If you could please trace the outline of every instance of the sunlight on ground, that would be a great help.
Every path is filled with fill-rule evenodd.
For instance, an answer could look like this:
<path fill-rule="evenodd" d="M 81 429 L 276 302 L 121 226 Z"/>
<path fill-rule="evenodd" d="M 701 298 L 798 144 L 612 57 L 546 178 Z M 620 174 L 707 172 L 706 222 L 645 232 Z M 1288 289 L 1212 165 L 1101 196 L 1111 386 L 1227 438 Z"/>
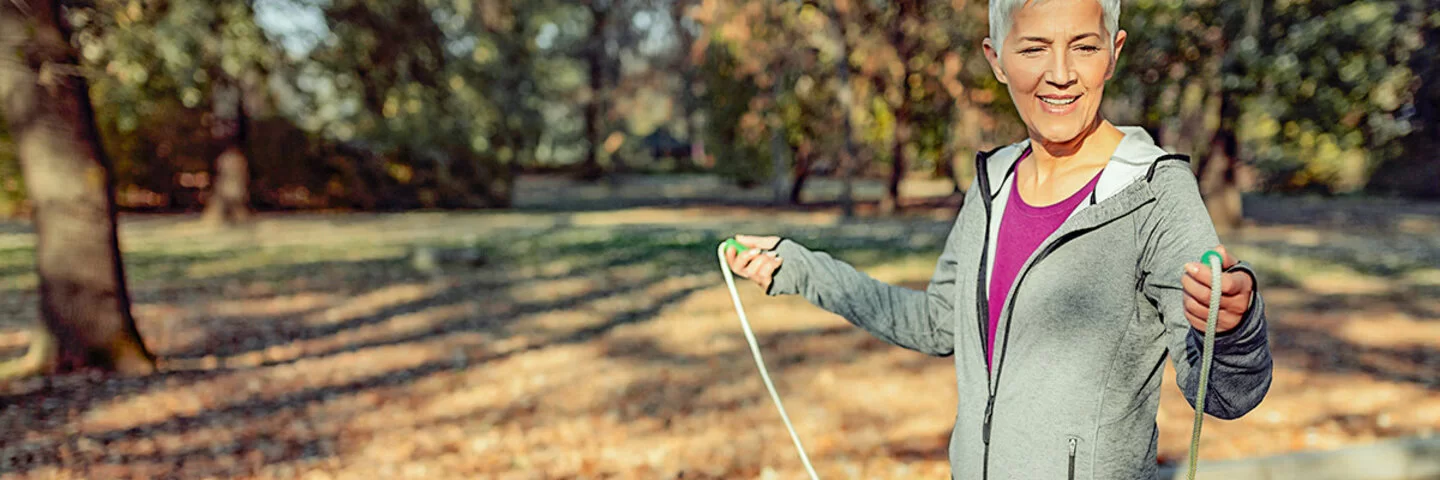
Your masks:
<path fill-rule="evenodd" d="M 146 379 L 26 381 L 0 390 L 21 400 L 0 411 L 0 427 L 22 433 L 0 447 L 0 458 L 19 458 L 13 478 L 237 477 L 244 478 L 672 478 L 798 478 L 804 471 L 757 373 L 714 257 L 715 242 L 726 232 L 775 229 L 773 214 L 730 210 L 636 210 L 602 214 L 536 213 L 377 215 L 272 218 L 249 230 L 206 236 L 185 221 L 144 221 L 125 228 L 129 244 L 144 254 L 129 260 L 145 279 L 135 286 L 138 327 L 174 372 Z M 1403 236 L 1373 248 L 1361 235 L 1320 229 L 1257 228 L 1229 245 L 1259 268 L 1270 308 L 1276 379 L 1264 404 L 1239 421 L 1207 420 L 1202 454 L 1205 459 L 1226 459 L 1310 449 L 1326 449 L 1440 430 L 1440 307 L 1434 299 L 1436 240 Z M 770 297 L 743 281 L 739 288 L 773 377 L 820 474 L 826 478 L 937 478 L 947 473 L 946 450 L 956 402 L 952 360 L 896 349 L 795 297 Z M 837 225 L 826 215 L 790 214 L 796 237 L 819 243 L 878 279 L 924 289 L 949 223 L 911 220 Z M 1193 413 L 1167 371 L 1158 422 L 1162 460 L 1181 461 L 1187 447 Z M 494 258 L 482 265 L 442 264 L 433 271 L 417 271 L 403 258 L 413 245 L 465 248 L 479 244 Z M 0 326 L 0 350 L 25 343 L 16 325 Z M 12 317 L 33 310 L 33 292 L 12 293 Z M 207 238 L 219 245 L 250 245 L 235 255 L 205 254 Z"/>

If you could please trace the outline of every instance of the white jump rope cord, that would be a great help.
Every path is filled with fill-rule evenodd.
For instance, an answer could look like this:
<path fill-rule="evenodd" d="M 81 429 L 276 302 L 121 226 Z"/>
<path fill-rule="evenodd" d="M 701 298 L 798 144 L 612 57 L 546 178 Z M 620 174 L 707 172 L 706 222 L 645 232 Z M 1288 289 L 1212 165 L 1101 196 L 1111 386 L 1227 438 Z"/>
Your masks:
<path fill-rule="evenodd" d="M 764 364 L 757 341 L 750 326 L 735 285 L 733 273 L 726 260 L 725 250 L 727 245 L 723 243 L 719 247 L 718 254 L 721 267 L 743 330 L 764 383 L 788 430 L 803 463 L 812 480 L 818 480 L 818 476 L 815 471 L 788 416 L 780 398 Z"/>
<path fill-rule="evenodd" d="M 1208 379 L 1213 357 L 1213 348 L 1221 295 L 1221 261 L 1218 254 L 1212 255 L 1208 251 L 1205 257 L 1210 265 L 1212 273 L 1210 307 L 1205 331 L 1200 380 L 1197 389 L 1195 403 L 1196 414 L 1192 431 L 1192 437 L 1190 446 L 1188 479 L 1193 480 L 1196 472 L 1199 442 L 1204 413 L 1205 397 L 1207 393 Z M 725 254 L 726 244 L 722 242 L 718 249 L 718 256 L 723 274 L 746 338 L 763 381 L 795 445 L 803 463 L 812 480 L 819 479 L 787 414 L 766 368 L 756 339 L 751 328 L 735 285 L 733 273 L 729 267 Z"/>
<path fill-rule="evenodd" d="M 1222 257 L 1214 250 L 1205 252 L 1201 260 L 1207 263 L 1211 270 L 1211 290 L 1208 314 L 1203 342 L 1201 369 L 1194 403 L 1195 413 L 1189 455 L 1189 463 L 1187 479 L 1194 480 L 1197 467 L 1199 447 L 1209 376 L 1213 359 L 1213 353 L 1218 317 L 1220 310 L 1222 275 Z"/>

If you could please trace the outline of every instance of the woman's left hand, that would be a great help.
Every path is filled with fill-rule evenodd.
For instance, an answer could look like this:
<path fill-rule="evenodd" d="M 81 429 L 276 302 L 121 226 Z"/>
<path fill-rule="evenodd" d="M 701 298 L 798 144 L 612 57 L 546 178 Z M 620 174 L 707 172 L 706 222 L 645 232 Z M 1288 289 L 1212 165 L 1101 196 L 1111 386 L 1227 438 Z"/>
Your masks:
<path fill-rule="evenodd" d="M 1216 331 L 1221 332 L 1227 331 L 1237 326 L 1249 308 L 1254 285 L 1253 279 L 1248 273 L 1237 271 L 1222 274 L 1221 291 L 1221 310 L 1217 320 Z M 1211 291 L 1210 285 L 1212 277 L 1209 265 L 1191 261 L 1184 266 L 1185 271 L 1182 275 L 1182 284 L 1186 295 L 1185 304 L 1186 317 L 1193 327 L 1203 332 L 1207 323 Z M 1222 256 L 1222 269 L 1228 269 L 1239 262 L 1222 245 L 1215 248 Z"/>

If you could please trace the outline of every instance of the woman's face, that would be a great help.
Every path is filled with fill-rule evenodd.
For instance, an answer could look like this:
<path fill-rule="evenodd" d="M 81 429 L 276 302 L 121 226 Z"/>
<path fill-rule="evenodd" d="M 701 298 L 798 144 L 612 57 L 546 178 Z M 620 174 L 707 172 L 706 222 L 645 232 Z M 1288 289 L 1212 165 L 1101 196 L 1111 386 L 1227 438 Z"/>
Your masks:
<path fill-rule="evenodd" d="M 1042 2 L 1030 2 L 1015 12 L 1012 25 L 998 52 L 990 39 L 985 40 L 984 49 L 997 78 L 1006 85 L 1019 113 L 1034 138 L 1051 143 L 1064 143 L 1072 141 L 1098 124 L 1098 114 L 1105 83 L 1113 74 L 1114 61 L 1125 41 L 1125 31 L 1118 32 L 1112 45 L 1104 29 L 1102 8 L 1097 0 L 1050 0 Z"/>

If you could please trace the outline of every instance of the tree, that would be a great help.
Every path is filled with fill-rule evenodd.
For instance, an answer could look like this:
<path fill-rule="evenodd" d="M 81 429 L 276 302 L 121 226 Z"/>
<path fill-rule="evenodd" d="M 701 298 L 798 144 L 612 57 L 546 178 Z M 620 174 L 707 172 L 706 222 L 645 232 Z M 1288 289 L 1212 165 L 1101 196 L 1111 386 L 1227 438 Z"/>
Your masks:
<path fill-rule="evenodd" d="M 1398 156 L 1382 163 L 1372 177 L 1366 189 L 1379 194 L 1393 194 L 1424 198 L 1440 198 L 1440 156 L 1435 152 L 1440 151 L 1440 15 L 1432 8 L 1427 8 L 1423 0 L 1413 0 L 1405 3 L 1398 16 L 1405 20 L 1420 24 L 1421 38 L 1420 49 L 1411 55 L 1410 70 L 1416 75 L 1411 102 L 1410 123 L 1412 130 L 1403 140 L 1403 152 Z"/>
<path fill-rule="evenodd" d="M 581 177 L 588 180 L 595 180 L 601 177 L 603 170 L 599 162 L 600 150 L 605 142 L 604 115 L 608 93 L 606 89 L 606 67 L 608 63 L 608 42 L 607 29 L 615 0 L 588 0 L 587 5 L 591 15 L 590 34 L 585 48 L 584 57 L 587 65 L 589 89 L 584 109 L 585 135 L 588 145 L 581 169 Z"/>
<path fill-rule="evenodd" d="M 1199 174 L 1200 189 L 1213 223 L 1218 231 L 1224 233 L 1240 227 L 1243 219 L 1242 205 L 1238 174 L 1241 163 L 1237 125 L 1240 120 L 1243 96 L 1254 91 L 1253 82 L 1246 81 L 1251 69 L 1247 60 L 1264 55 L 1265 50 L 1262 46 L 1261 29 L 1269 15 L 1268 0 L 1244 0 L 1242 27 L 1231 43 L 1226 44 L 1222 70 L 1222 84 L 1220 88 L 1220 124 L 1213 134 L 1207 154 L 1200 158 L 1197 167 Z"/>
<path fill-rule="evenodd" d="M 695 0 L 672 0 L 671 9 L 671 18 L 677 41 L 676 69 L 680 72 L 679 97 L 678 102 L 681 108 L 681 115 L 690 148 L 687 161 L 678 165 L 679 169 L 686 170 L 698 167 L 705 154 L 703 138 L 697 116 L 698 107 L 696 97 L 696 92 L 698 80 L 695 72 L 700 63 L 698 56 L 704 53 L 696 48 L 696 39 L 691 27 L 685 20 L 689 17 L 688 10 L 692 8 Z"/>
<path fill-rule="evenodd" d="M 41 325 L 35 329 L 28 355 L 0 369 L 9 376 L 88 368 L 131 374 L 147 374 L 154 371 L 154 356 L 144 347 L 132 316 L 117 236 L 113 178 L 108 160 L 100 146 L 86 81 L 70 42 L 70 29 L 64 20 L 58 0 L 9 0 L 0 4 L 0 58 L 0 96 L 8 126 L 15 143 L 31 201 L 36 234 L 36 265 L 39 277 Z"/>
<path fill-rule="evenodd" d="M 249 195 L 250 173 L 246 150 L 249 117 L 247 113 L 245 88 L 232 81 L 227 81 L 212 87 L 212 93 L 215 125 L 211 128 L 213 137 L 224 145 L 223 150 L 215 159 L 212 174 L 211 192 L 202 215 L 202 221 L 214 226 L 230 226 L 248 219 L 251 213 Z"/>
<path fill-rule="evenodd" d="M 916 54 L 918 39 L 915 38 L 924 14 L 923 9 L 926 3 L 922 0 L 899 0 L 894 3 L 898 10 L 890 23 L 889 38 L 901 67 L 897 70 L 901 73 L 899 80 L 900 99 L 894 115 L 893 140 L 891 159 L 892 164 L 885 195 L 881 202 L 881 213 L 892 214 L 899 209 L 900 184 L 912 160 L 908 158 L 910 145 L 914 134 L 912 119 L 914 104 L 911 80 L 912 76 L 911 57 Z"/>

